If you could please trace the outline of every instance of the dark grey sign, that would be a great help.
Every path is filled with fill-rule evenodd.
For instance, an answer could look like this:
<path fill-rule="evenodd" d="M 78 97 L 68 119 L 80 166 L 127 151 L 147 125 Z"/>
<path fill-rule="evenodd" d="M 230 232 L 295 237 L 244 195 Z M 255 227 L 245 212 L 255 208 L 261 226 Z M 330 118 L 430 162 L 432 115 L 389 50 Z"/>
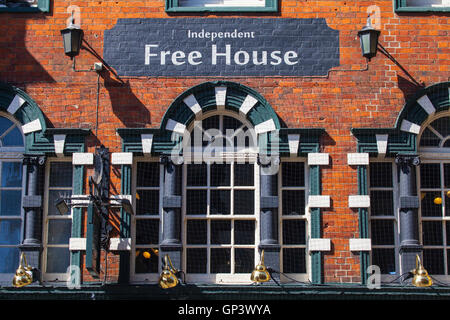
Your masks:
<path fill-rule="evenodd" d="M 298 76 L 313 76 L 326 75 L 330 68 L 339 66 L 339 31 L 329 28 L 324 19 L 239 18 L 174 18 L 170 19 L 119 19 L 116 25 L 110 30 L 104 30 L 104 60 L 122 76 Z"/>

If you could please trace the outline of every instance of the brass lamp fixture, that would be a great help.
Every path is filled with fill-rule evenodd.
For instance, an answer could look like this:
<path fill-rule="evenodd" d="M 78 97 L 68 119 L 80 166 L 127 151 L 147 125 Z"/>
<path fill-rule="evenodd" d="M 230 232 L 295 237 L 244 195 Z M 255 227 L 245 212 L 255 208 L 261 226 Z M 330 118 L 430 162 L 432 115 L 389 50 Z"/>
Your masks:
<path fill-rule="evenodd" d="M 19 268 L 18 266 L 18 268 L 13 279 L 12 284 L 15 287 L 22 287 L 31 284 L 33 281 L 33 276 L 32 269 L 27 263 L 26 258 L 24 252 L 21 253 Z"/>
<path fill-rule="evenodd" d="M 433 282 L 431 278 L 425 268 L 423 268 L 419 255 L 416 255 L 416 267 L 415 269 L 410 272 L 412 272 L 414 276 L 413 277 L 412 284 L 417 287 L 427 287 L 432 286 Z"/>
<path fill-rule="evenodd" d="M 268 272 L 266 267 L 264 264 L 264 250 L 262 250 L 260 263 L 256 266 L 251 275 L 251 281 L 255 283 L 261 283 L 269 281 L 271 278 L 269 272 Z"/>
<path fill-rule="evenodd" d="M 165 289 L 172 288 L 178 285 L 179 281 L 177 276 L 176 275 L 179 271 L 173 267 L 172 263 L 170 259 L 169 255 L 166 254 L 164 257 L 164 266 L 159 279 L 159 284 L 161 288 Z"/>

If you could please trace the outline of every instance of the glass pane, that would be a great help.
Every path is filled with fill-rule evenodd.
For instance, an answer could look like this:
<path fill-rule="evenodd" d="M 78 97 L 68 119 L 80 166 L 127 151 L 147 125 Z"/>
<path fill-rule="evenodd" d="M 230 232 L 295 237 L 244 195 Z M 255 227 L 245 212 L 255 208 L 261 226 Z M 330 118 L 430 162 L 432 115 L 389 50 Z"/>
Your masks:
<path fill-rule="evenodd" d="M 253 270 L 255 266 L 254 255 L 254 249 L 244 249 L 239 248 L 235 249 L 235 273 L 251 273 Z"/>
<path fill-rule="evenodd" d="M 228 164 L 211 164 L 211 186 L 230 186 L 231 183 L 230 178 L 230 165 Z"/>
<path fill-rule="evenodd" d="M 157 248 L 137 248 L 135 255 L 135 273 L 158 273 L 158 268 L 159 252 Z"/>
<path fill-rule="evenodd" d="M 394 234 L 394 220 L 372 220 L 370 224 L 371 224 L 371 237 L 373 245 L 395 245 Z"/>
<path fill-rule="evenodd" d="M 423 252 L 423 264 L 430 275 L 437 275 L 444 274 L 444 250 L 442 249 L 424 249 Z"/>
<path fill-rule="evenodd" d="M 0 117 L 0 136 L 4 134 L 6 130 L 7 130 L 13 126 L 15 124 L 12 121 L 4 117 Z"/>
<path fill-rule="evenodd" d="M 306 256 L 304 248 L 283 248 L 283 273 L 306 273 Z"/>
<path fill-rule="evenodd" d="M 22 146 L 24 145 L 23 141 L 23 137 L 21 131 L 17 128 L 19 127 L 16 127 L 8 133 L 2 140 L 3 146 Z"/>
<path fill-rule="evenodd" d="M 282 190 L 282 215 L 304 215 L 305 211 L 305 190 Z"/>
<path fill-rule="evenodd" d="M 69 244 L 69 240 L 71 236 L 71 232 L 72 222 L 70 219 L 50 219 L 48 223 L 49 230 L 48 231 L 48 244 Z"/>
<path fill-rule="evenodd" d="M 72 192 L 70 191 L 72 190 L 49 190 L 48 214 L 49 215 L 53 215 L 60 216 L 60 214 L 55 205 L 57 200 L 61 198 L 66 198 L 71 197 Z M 67 215 L 71 214 L 70 209 Z"/>
<path fill-rule="evenodd" d="M 20 261 L 20 252 L 18 248 L 14 247 L 10 248 L 0 248 L 0 273 L 15 273 Z"/>
<path fill-rule="evenodd" d="M 207 191 L 205 190 L 187 190 L 186 193 L 186 214 L 189 215 L 206 215 L 207 211 Z"/>
<path fill-rule="evenodd" d="M 230 244 L 231 242 L 231 221 L 227 220 L 212 220 L 211 223 L 211 244 Z"/>
<path fill-rule="evenodd" d="M 379 267 L 382 274 L 396 274 L 395 265 L 395 249 L 373 248 L 372 251 L 372 265 L 380 266 Z"/>
<path fill-rule="evenodd" d="M 370 177 L 370 187 L 392 187 L 392 164 L 389 162 L 372 162 L 369 167 Z"/>
<path fill-rule="evenodd" d="M 2 162 L 1 181 L 1 186 L 4 187 L 22 187 L 22 163 L 20 162 Z"/>
<path fill-rule="evenodd" d="M 444 187 L 446 188 L 450 188 L 450 165 L 449 163 L 445 163 L 443 164 L 444 170 Z"/>
<path fill-rule="evenodd" d="M 207 244 L 207 221 L 205 220 L 188 220 L 187 223 L 187 244 Z"/>
<path fill-rule="evenodd" d="M 240 220 L 236 220 L 234 223 L 234 243 L 237 244 L 254 244 L 255 242 L 255 221 Z"/>
<path fill-rule="evenodd" d="M 450 136 L 450 129 L 449 118 L 447 117 L 442 117 L 432 122 L 430 125 L 433 128 L 444 137 L 447 137 L 449 134 Z"/>
<path fill-rule="evenodd" d="M 283 162 L 282 165 L 282 185 L 285 186 L 305 186 L 304 166 L 304 162 Z"/>
<path fill-rule="evenodd" d="M 251 215 L 255 213 L 254 206 L 254 191 L 252 190 L 235 190 L 234 193 L 234 213 L 235 215 L 244 214 L 249 214 Z"/>
<path fill-rule="evenodd" d="M 0 220 L 0 245 L 15 245 L 20 243 L 21 227 L 21 220 L 17 219 L 6 219 L 4 220 Z M 1 264 L 1 259 L 0 262 Z"/>
<path fill-rule="evenodd" d="M 203 163 L 204 164 L 188 164 L 187 167 L 187 186 L 207 186 L 207 165 Z"/>
<path fill-rule="evenodd" d="M 159 219 L 138 219 L 136 222 L 136 244 L 159 244 Z"/>
<path fill-rule="evenodd" d="M 252 164 L 237 164 L 237 162 L 234 166 L 234 185 L 237 186 L 253 186 L 254 184 L 254 165 Z"/>
<path fill-rule="evenodd" d="M 284 220 L 282 225 L 283 227 L 282 234 L 283 232 L 283 244 L 305 244 L 306 242 L 306 236 L 305 221 L 303 220 Z"/>
<path fill-rule="evenodd" d="M 423 245 L 442 245 L 443 243 L 443 237 L 442 222 L 440 221 L 423 221 L 422 223 L 422 227 Z"/>
<path fill-rule="evenodd" d="M 49 187 L 72 187 L 72 173 L 73 167 L 71 162 L 52 162 L 50 168 L 50 178 Z"/>
<path fill-rule="evenodd" d="M 440 138 L 435 135 L 430 129 L 426 128 L 423 133 L 421 137 L 420 144 L 420 146 L 427 147 L 431 146 L 436 147 L 438 147 L 440 142 Z"/>
<path fill-rule="evenodd" d="M 66 273 L 70 263 L 70 253 L 69 248 L 56 248 L 48 247 L 47 250 L 47 265 L 46 272 L 51 273 Z"/>
<path fill-rule="evenodd" d="M 218 248 L 214 248 L 212 249 L 211 250 L 211 273 L 230 273 L 231 269 L 231 262 L 230 249 L 228 248 L 224 248 L 216 249 Z"/>
<path fill-rule="evenodd" d="M 392 191 L 370 191 L 370 211 L 372 216 L 393 216 L 394 212 L 393 207 L 393 195 Z"/>
<path fill-rule="evenodd" d="M 188 248 L 187 251 L 187 268 L 186 272 L 189 273 L 206 273 L 207 271 L 207 249 L 205 248 Z"/>
<path fill-rule="evenodd" d="M 159 215 L 159 190 L 136 190 L 136 215 Z"/>
<path fill-rule="evenodd" d="M 440 192 L 421 192 L 421 211 L 422 217 L 438 217 L 442 216 L 442 206 L 441 201 L 442 201 Z"/>
<path fill-rule="evenodd" d="M 1 200 L 0 209 L 0 216 L 20 216 L 21 214 L 21 190 L 2 190 L 0 193 L 0 202 Z"/>
<path fill-rule="evenodd" d="M 159 187 L 160 181 L 160 162 L 138 162 L 137 167 L 137 174 L 136 187 Z"/>
<path fill-rule="evenodd" d="M 230 213 L 230 206 L 231 194 L 229 190 L 211 190 L 211 195 L 210 214 L 216 214 L 229 215 Z"/>
<path fill-rule="evenodd" d="M 420 165 L 420 170 L 421 188 L 440 188 L 441 186 L 440 165 L 439 163 L 426 163 Z"/>

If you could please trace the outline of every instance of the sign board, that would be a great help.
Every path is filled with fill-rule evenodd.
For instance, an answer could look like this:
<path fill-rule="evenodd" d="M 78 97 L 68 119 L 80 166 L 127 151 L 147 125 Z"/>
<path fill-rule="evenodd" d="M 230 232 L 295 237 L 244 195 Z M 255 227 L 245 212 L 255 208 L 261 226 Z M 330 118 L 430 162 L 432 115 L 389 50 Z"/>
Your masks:
<path fill-rule="evenodd" d="M 315 76 L 326 75 L 328 70 L 339 65 L 339 31 L 329 28 L 324 18 L 299 19 L 263 18 L 189 18 L 155 19 L 119 19 L 113 28 L 104 32 L 104 60 L 122 76 L 212 76 L 216 77 L 225 76 Z"/>

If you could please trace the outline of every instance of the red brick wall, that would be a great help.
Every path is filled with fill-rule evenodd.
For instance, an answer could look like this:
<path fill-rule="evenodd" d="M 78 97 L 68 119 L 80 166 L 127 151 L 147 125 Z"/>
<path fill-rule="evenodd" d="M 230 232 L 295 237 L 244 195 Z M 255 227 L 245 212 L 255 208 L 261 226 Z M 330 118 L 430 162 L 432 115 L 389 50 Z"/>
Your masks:
<path fill-rule="evenodd" d="M 238 17 L 325 18 L 330 27 L 340 31 L 340 66 L 334 69 L 327 78 L 289 77 L 225 78 L 249 86 L 262 94 L 289 127 L 324 127 L 327 133 L 323 140 L 323 151 L 330 154 L 331 164 L 322 170 L 322 194 L 332 196 L 332 207 L 323 211 L 323 237 L 332 239 L 333 251 L 325 255 L 325 282 L 360 282 L 359 257 L 348 251 L 348 239 L 358 237 L 358 218 L 356 212 L 348 208 L 348 195 L 357 194 L 356 171 L 347 165 L 347 153 L 356 151 L 356 142 L 349 132 L 352 127 L 392 127 L 406 99 L 416 88 L 405 73 L 391 61 L 380 53 L 370 61 L 368 71 L 358 71 L 365 68 L 366 61 L 361 55 L 357 33 L 366 23 L 368 6 L 376 5 L 380 9 L 381 31 L 380 42 L 416 80 L 427 85 L 448 80 L 450 68 L 450 20 L 448 14 L 394 14 L 392 0 L 378 1 L 282 1 L 280 14 L 243 14 Z M 54 0 L 50 14 L 0 14 L 0 24 L 7 27 L 0 38 L 0 80 L 23 88 L 38 104 L 54 127 L 90 127 L 97 137 L 89 140 L 87 152 L 93 152 L 97 139 L 113 152 L 121 151 L 120 139 L 115 130 L 122 127 L 159 127 L 162 116 L 173 100 L 184 91 L 211 78 L 124 78 L 125 85 L 120 84 L 110 72 L 104 72 L 100 78 L 99 105 L 99 125 L 96 129 L 97 74 L 93 72 L 72 72 L 70 59 L 64 55 L 60 30 L 66 27 L 68 5 L 77 5 L 80 9 L 82 26 L 86 40 L 101 56 L 103 51 L 103 31 L 113 27 L 118 18 L 154 18 L 201 17 L 213 19 L 217 17 L 236 17 L 232 14 L 168 14 L 164 12 L 165 0 L 124 1 L 106 0 L 88 1 L 72 1 Z M 77 60 L 77 69 L 90 69 L 98 59 L 83 50 Z M 109 271 L 111 281 L 118 275 L 117 256 L 110 253 Z M 120 191 L 120 172 L 112 171 L 113 189 Z"/>

